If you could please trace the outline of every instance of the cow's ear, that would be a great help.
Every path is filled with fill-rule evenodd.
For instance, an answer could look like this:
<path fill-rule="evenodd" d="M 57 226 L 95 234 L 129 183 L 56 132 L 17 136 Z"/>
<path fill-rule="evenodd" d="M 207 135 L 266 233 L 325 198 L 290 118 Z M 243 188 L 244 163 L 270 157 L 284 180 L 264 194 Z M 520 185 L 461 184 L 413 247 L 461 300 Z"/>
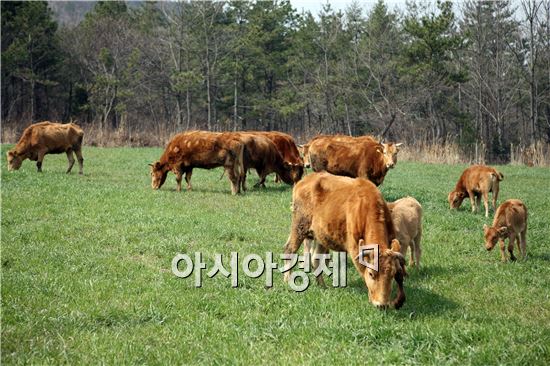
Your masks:
<path fill-rule="evenodd" d="M 148 166 L 153 167 L 154 167 L 154 164 L 150 163 L 149 162 Z"/>
<path fill-rule="evenodd" d="M 503 226 L 498 229 L 498 231 L 499 235 L 504 236 L 508 234 L 508 228 L 505 226 Z"/>
<path fill-rule="evenodd" d="M 391 243 L 391 250 L 394 252 L 400 252 L 401 248 L 399 241 L 397 239 L 393 239 Z"/>

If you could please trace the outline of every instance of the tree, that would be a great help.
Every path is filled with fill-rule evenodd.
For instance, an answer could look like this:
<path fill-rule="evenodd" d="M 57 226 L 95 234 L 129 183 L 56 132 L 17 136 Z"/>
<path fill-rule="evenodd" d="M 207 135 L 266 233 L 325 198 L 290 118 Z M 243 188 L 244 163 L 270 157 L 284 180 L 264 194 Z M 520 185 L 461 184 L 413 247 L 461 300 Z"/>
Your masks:
<path fill-rule="evenodd" d="M 453 62 L 454 56 L 462 45 L 462 38 L 456 30 L 455 18 L 451 1 L 437 1 L 436 10 L 429 10 L 418 17 L 415 13 L 417 8 L 411 8 L 403 23 L 405 35 L 404 61 L 401 70 L 403 74 L 402 84 L 413 86 L 415 98 L 415 114 L 420 114 L 426 119 L 432 132 L 433 139 L 438 140 L 445 139 L 449 131 L 447 123 L 449 117 L 448 112 L 457 109 L 449 106 L 455 103 L 453 99 L 455 85 L 465 81 L 465 75 Z"/>
<path fill-rule="evenodd" d="M 48 117 L 49 111 L 48 88 L 57 85 L 59 65 L 58 53 L 57 24 L 52 18 L 52 14 L 45 1 L 36 2 L 1 2 L 2 22 L 2 90 L 3 100 L 9 100 L 11 103 L 2 103 L 2 118 L 7 119 L 13 118 L 15 114 L 20 116 L 28 112 L 27 118 L 34 122 L 38 118 Z M 24 110 L 28 104 L 28 111 Z"/>
<path fill-rule="evenodd" d="M 465 2 L 464 7 L 464 21 L 463 28 L 467 35 L 468 45 L 466 61 L 471 72 L 471 81 L 464 90 L 477 106 L 477 126 L 479 133 L 479 139 L 487 143 L 487 151 L 491 158 L 506 154 L 505 134 L 504 123 L 514 113 L 514 108 L 519 102 L 518 88 L 520 84 L 516 55 L 513 49 L 517 48 L 518 28 L 517 22 L 513 17 L 513 12 L 508 1 L 499 1 L 495 2 Z"/>

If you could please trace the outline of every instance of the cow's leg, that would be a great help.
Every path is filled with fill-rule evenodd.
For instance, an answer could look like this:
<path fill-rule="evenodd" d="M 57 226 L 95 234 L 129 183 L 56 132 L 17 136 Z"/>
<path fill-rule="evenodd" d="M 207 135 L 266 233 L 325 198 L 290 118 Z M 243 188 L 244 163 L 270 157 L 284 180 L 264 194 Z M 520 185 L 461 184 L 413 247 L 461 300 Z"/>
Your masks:
<path fill-rule="evenodd" d="M 81 149 L 80 148 L 74 151 L 77 157 L 77 158 L 79 165 L 79 174 L 82 175 L 83 173 L 83 158 Z"/>
<path fill-rule="evenodd" d="M 485 210 L 485 217 L 488 217 L 488 210 L 489 212 L 488 205 L 488 193 L 487 191 L 483 191 L 482 196 L 483 194 L 483 199 Z"/>
<path fill-rule="evenodd" d="M 183 173 L 181 169 L 179 168 L 175 169 L 173 170 L 175 171 L 173 171 L 176 177 L 177 187 L 177 192 L 181 192 L 181 185 L 183 177 Z"/>
<path fill-rule="evenodd" d="M 506 262 L 507 259 L 505 253 L 505 244 L 503 239 L 499 239 L 499 243 L 501 255 L 501 260 L 502 262 Z"/>
<path fill-rule="evenodd" d="M 239 184 L 242 189 L 243 192 L 247 191 L 246 182 L 247 169 L 243 169 L 243 170 L 240 174 Z"/>
<path fill-rule="evenodd" d="M 523 258 L 523 254 L 522 252 L 520 238 L 520 234 L 516 234 L 515 241 L 515 245 L 517 245 L 518 252 L 519 254 L 517 255 L 521 258 Z"/>
<path fill-rule="evenodd" d="M 36 162 L 37 170 L 38 172 L 42 172 L 42 162 L 44 158 L 45 154 L 45 152 L 43 151 L 39 151 L 37 155 L 37 164 Z"/>
<path fill-rule="evenodd" d="M 467 190 L 469 197 L 471 206 L 471 210 L 472 212 L 476 212 L 476 211 L 475 196 L 473 191 Z"/>
<path fill-rule="evenodd" d="M 420 260 L 422 252 L 421 249 L 421 240 L 422 234 L 420 230 L 414 240 L 415 263 L 416 267 L 420 265 Z"/>
<path fill-rule="evenodd" d="M 70 173 L 73 166 L 75 162 L 75 160 L 73 156 L 73 151 L 71 150 L 69 150 L 65 153 L 67 154 L 68 162 L 68 168 L 66 172 L 68 174 Z"/>
<path fill-rule="evenodd" d="M 289 254 L 296 255 L 302 243 L 306 237 L 305 233 L 300 229 L 300 225 L 296 222 L 297 220 L 293 218 L 293 221 L 291 227 L 291 231 L 288 239 L 284 247 L 284 254 Z M 288 282 L 290 277 L 290 269 L 284 273 L 284 278 L 285 282 Z M 284 262 L 284 266 L 290 265 L 291 260 L 287 258 Z"/>
<path fill-rule="evenodd" d="M 526 234 L 527 228 L 526 228 L 521 232 L 520 236 L 521 240 L 521 253 L 524 260 L 527 257 L 526 252 Z"/>
<path fill-rule="evenodd" d="M 498 197 L 499 191 L 499 182 L 497 181 L 493 184 L 492 191 L 492 201 L 493 211 L 497 212 L 496 211 L 496 202 Z"/>
<path fill-rule="evenodd" d="M 478 195 L 475 196 L 476 200 L 476 207 L 480 207 L 481 205 L 481 195 L 482 194 Z"/>
<path fill-rule="evenodd" d="M 267 175 L 265 171 L 263 170 L 257 170 L 257 173 L 259 177 L 259 179 L 258 183 L 255 184 L 255 187 L 266 187 L 265 184 L 266 177 Z"/>
<path fill-rule="evenodd" d="M 513 232 L 509 234 L 509 236 L 508 251 L 510 255 L 510 259 L 513 261 L 517 260 L 513 253 L 514 244 L 516 239 L 516 234 Z"/>
<path fill-rule="evenodd" d="M 187 184 L 186 188 L 188 191 L 192 190 L 191 180 L 192 174 L 192 169 L 185 171 L 185 176 L 186 184 Z"/>
<path fill-rule="evenodd" d="M 229 180 L 230 180 L 231 184 L 231 189 L 232 195 L 235 195 L 240 192 L 240 188 L 239 184 L 240 180 L 240 176 L 236 174 L 236 173 L 234 168 L 232 164 L 231 166 L 225 166 L 225 170 Z"/>
<path fill-rule="evenodd" d="M 312 268 L 314 272 L 317 269 L 321 261 L 320 256 L 324 255 L 330 252 L 324 247 L 312 241 Z M 326 287 L 323 276 L 322 271 L 316 278 L 317 284 L 322 287 Z M 325 266 L 327 266 L 327 259 L 323 258 L 322 260 Z M 306 242 L 308 241 L 306 238 Z"/>

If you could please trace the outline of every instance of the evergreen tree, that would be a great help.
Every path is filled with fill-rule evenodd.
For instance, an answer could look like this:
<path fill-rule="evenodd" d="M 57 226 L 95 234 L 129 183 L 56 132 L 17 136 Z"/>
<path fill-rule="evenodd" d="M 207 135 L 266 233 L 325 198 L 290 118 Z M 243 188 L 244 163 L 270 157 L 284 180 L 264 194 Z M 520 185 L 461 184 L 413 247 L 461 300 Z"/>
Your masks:
<path fill-rule="evenodd" d="M 29 2 L 17 2 L 1 2 L 2 24 L 2 92 L 3 100 L 10 103 L 2 103 L 2 117 L 10 119 L 16 116 L 23 117 L 32 121 L 48 117 L 50 103 L 48 99 L 49 90 L 58 83 L 59 75 L 59 52 L 57 34 L 57 24 L 52 18 L 52 13 L 45 1 Z"/>

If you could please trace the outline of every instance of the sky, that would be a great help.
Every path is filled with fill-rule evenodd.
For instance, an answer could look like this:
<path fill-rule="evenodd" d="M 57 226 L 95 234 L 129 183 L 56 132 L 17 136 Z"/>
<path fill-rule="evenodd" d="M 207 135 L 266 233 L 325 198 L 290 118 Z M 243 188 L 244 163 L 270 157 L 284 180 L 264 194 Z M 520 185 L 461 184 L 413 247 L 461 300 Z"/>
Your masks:
<path fill-rule="evenodd" d="M 348 5 L 354 1 L 352 0 L 329 0 L 331 1 L 323 0 L 290 0 L 291 4 L 300 12 L 303 10 L 312 12 L 312 14 L 317 14 L 321 10 L 323 5 L 329 2 L 331 6 L 334 10 L 340 10 L 344 11 Z M 364 1 L 357 0 L 356 2 L 365 10 L 369 11 L 378 0 L 362 0 Z M 393 10 L 396 4 L 403 7 L 405 6 L 405 0 L 386 0 L 384 1 L 388 8 Z"/>

